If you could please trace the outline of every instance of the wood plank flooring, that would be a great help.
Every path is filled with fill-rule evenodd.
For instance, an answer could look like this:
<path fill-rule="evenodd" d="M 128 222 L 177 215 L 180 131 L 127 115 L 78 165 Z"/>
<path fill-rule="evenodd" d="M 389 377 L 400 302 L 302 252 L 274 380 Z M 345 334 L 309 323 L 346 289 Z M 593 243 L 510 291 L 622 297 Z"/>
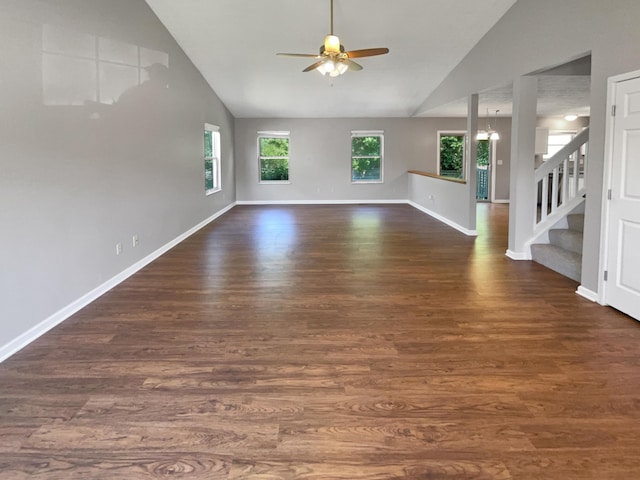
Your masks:
<path fill-rule="evenodd" d="M 506 257 L 508 206 L 479 204 L 479 238 L 469 238 L 406 205 L 354 206 L 238 206 L 0 366 L 0 479 L 142 479 L 171 477 L 189 479 L 339 479 L 610 480 L 640 478 L 640 324 L 615 310 L 598 306 L 574 294 L 577 284 L 532 262 L 513 262 Z"/>

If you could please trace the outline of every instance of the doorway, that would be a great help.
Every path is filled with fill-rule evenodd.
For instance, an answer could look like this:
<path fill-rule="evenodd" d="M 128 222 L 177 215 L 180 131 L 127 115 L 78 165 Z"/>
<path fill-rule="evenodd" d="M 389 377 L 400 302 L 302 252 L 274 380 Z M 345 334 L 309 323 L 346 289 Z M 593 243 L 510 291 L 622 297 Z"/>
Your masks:
<path fill-rule="evenodd" d="M 477 174 L 476 199 L 479 202 L 491 202 L 493 198 L 493 164 L 495 153 L 495 140 L 486 139 L 488 140 L 478 140 L 477 153 L 477 160 L 476 164 Z"/>
<path fill-rule="evenodd" d="M 603 244 L 604 266 L 600 290 L 604 295 L 603 302 L 639 320 L 640 319 L 640 242 L 640 71 L 610 79 L 608 101 L 615 110 L 615 115 L 609 117 L 607 135 L 608 154 L 606 161 L 607 177 L 605 183 L 607 189 L 605 211 L 602 227 L 604 238 Z"/>

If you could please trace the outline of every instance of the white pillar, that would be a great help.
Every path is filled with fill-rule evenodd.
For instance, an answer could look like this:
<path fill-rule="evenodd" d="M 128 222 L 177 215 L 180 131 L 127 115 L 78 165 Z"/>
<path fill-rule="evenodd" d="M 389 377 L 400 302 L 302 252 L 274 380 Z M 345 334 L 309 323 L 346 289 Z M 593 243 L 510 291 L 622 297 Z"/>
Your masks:
<path fill-rule="evenodd" d="M 467 130 L 465 150 L 465 176 L 469 193 L 468 214 L 468 224 L 467 228 L 472 231 L 476 231 L 476 214 L 477 202 L 476 198 L 477 170 L 477 152 L 478 108 L 478 94 L 471 94 L 468 98 Z"/>
<path fill-rule="evenodd" d="M 537 122 L 537 78 L 533 76 L 521 76 L 514 79 L 510 177 L 509 237 L 507 255 L 514 260 L 525 260 L 530 259 L 530 250 L 525 243 L 532 238 L 535 218 L 535 191 L 534 187 L 535 163 L 535 133 Z"/>

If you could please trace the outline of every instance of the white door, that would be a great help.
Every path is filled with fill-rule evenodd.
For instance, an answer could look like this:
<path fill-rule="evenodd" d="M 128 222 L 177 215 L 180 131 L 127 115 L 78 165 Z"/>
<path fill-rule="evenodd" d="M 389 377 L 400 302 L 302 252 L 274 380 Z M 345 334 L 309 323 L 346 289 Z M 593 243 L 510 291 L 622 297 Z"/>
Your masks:
<path fill-rule="evenodd" d="M 640 321 L 640 78 L 634 78 L 615 84 L 615 116 L 613 117 L 611 170 L 610 197 L 608 204 L 608 242 L 606 267 L 608 271 L 605 292 L 605 302 Z"/>

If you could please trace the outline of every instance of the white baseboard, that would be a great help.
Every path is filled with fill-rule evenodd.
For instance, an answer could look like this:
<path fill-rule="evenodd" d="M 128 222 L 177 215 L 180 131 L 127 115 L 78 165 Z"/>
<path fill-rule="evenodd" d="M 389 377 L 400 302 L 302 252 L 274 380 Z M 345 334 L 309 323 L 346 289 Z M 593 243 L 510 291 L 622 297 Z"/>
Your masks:
<path fill-rule="evenodd" d="M 491 203 L 502 204 L 509 204 L 510 202 L 510 200 L 508 199 L 494 199 L 496 200 L 492 200 Z"/>
<path fill-rule="evenodd" d="M 508 249 L 506 252 L 506 256 L 512 260 L 521 261 L 531 260 L 532 259 L 530 255 L 525 252 L 515 252 L 511 250 Z"/>
<path fill-rule="evenodd" d="M 137 272 L 172 248 L 234 207 L 236 203 L 232 203 L 158 249 L 102 284 L 68 305 L 59 310 L 38 324 L 31 328 L 0 348 L 0 363 L 8 358 L 86 306 Z"/>
<path fill-rule="evenodd" d="M 422 206 L 410 200 L 409 199 L 406 203 L 434 218 L 463 233 L 468 236 L 477 236 L 478 234 L 476 230 L 471 230 L 464 227 Z"/>
<path fill-rule="evenodd" d="M 597 293 L 584 287 L 581 285 L 576 289 L 576 294 L 577 294 L 593 302 L 597 303 L 599 298 Z"/>
<path fill-rule="evenodd" d="M 341 205 L 364 204 L 406 204 L 408 200 L 394 199 L 389 200 L 262 200 L 240 201 L 235 202 L 238 205 Z"/>

